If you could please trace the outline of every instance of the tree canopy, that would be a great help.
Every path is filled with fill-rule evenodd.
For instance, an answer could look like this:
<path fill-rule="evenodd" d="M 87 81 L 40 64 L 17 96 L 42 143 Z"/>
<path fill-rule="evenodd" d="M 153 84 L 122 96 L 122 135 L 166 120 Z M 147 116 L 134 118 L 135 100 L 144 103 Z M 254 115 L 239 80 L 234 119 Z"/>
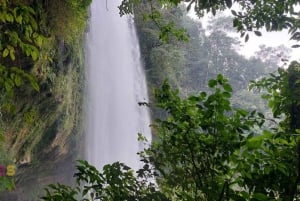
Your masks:
<path fill-rule="evenodd" d="M 298 41 L 300 40 L 299 23 L 299 19 L 298 17 L 299 13 L 294 7 L 300 3 L 296 0 L 277 1 L 269 0 L 264 1 L 256 0 L 213 0 L 215 1 L 207 0 L 152 0 L 148 2 L 152 5 L 160 4 L 158 5 L 169 8 L 179 6 L 180 3 L 186 3 L 188 12 L 193 8 L 196 14 L 201 17 L 206 13 L 211 13 L 214 15 L 218 12 L 222 11 L 226 9 L 230 9 L 233 16 L 233 25 L 245 40 L 248 41 L 249 37 L 249 32 L 254 32 L 257 36 L 261 36 L 260 28 L 264 28 L 268 31 L 280 31 L 284 29 L 287 29 L 291 35 L 291 39 Z M 161 18 L 160 11 L 155 6 L 151 6 L 147 15 L 150 18 L 157 21 L 162 30 L 162 34 L 165 35 L 172 33 L 179 39 L 184 39 L 182 30 L 176 30 L 173 25 L 173 23 L 164 23 L 160 20 Z M 134 7 L 140 4 L 144 0 L 123 0 L 120 6 L 120 13 L 121 15 L 135 12 L 134 11 Z"/>

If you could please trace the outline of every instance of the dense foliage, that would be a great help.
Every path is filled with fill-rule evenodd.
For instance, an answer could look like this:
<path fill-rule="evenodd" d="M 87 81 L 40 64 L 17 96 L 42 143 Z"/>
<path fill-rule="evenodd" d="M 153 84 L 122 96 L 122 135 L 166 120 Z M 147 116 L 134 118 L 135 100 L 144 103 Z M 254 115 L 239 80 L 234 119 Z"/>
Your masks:
<path fill-rule="evenodd" d="M 216 91 L 206 98 L 206 94 L 202 92 L 197 96 L 191 96 L 186 100 L 182 100 L 166 86 L 157 95 L 159 106 L 168 111 L 168 115 L 165 120 L 158 122 L 158 139 L 147 152 L 159 172 L 158 182 L 169 195 L 177 194 L 173 199 L 186 200 L 267 200 L 271 199 L 290 200 L 298 198 L 299 173 L 298 166 L 299 162 L 298 137 L 295 130 L 295 119 L 300 119 L 296 107 L 299 96 L 287 96 L 285 91 L 291 92 L 291 88 L 299 78 L 291 77 L 291 69 L 295 69 L 299 64 L 292 63 L 287 72 L 287 77 L 280 81 L 285 87 L 276 84 L 275 80 L 270 79 L 266 85 L 260 83 L 259 86 L 267 88 L 270 92 L 277 93 L 268 96 L 276 99 L 277 101 L 273 108 L 277 108 L 277 113 L 284 113 L 285 117 L 278 126 L 268 130 L 260 131 L 253 128 L 261 127 L 266 120 L 263 114 L 254 111 L 250 112 L 243 110 L 231 110 L 228 99 L 231 92 L 221 75 L 209 82 L 209 86 Z M 289 97 L 290 101 L 279 100 L 284 96 Z"/>
<path fill-rule="evenodd" d="M 187 10 L 189 10 L 193 7 L 195 12 L 201 17 L 206 13 L 211 13 L 215 15 L 218 12 L 227 9 L 231 9 L 232 15 L 234 16 L 233 25 L 237 31 L 241 33 L 241 37 L 245 37 L 245 41 L 248 41 L 249 37 L 248 32 L 253 32 L 260 37 L 261 33 L 259 29 L 264 27 L 268 31 L 279 31 L 287 28 L 291 34 L 291 38 L 298 41 L 300 38 L 299 25 L 299 18 L 296 16 L 300 13 L 296 11 L 295 7 L 300 2 L 296 0 L 277 1 L 269 0 L 264 1 L 256 0 L 223 0 L 219 1 L 201 0 L 151 0 L 149 4 L 153 5 L 158 4 L 162 7 L 177 7 L 183 2 L 187 4 Z M 123 0 L 121 6 L 120 5 L 121 14 L 130 13 L 134 13 L 134 6 L 146 2 L 142 0 Z M 168 21 L 167 23 L 159 23 L 163 35 L 166 36 L 172 34 L 176 35 L 183 32 L 179 29 L 174 28 L 174 26 L 169 26 L 172 21 Z M 161 16 L 161 10 L 151 5 L 150 11 L 144 14 L 153 20 L 160 22 Z M 233 5 L 236 5 L 237 10 L 233 10 Z M 180 39 L 183 37 L 178 37 L 176 38 Z"/>
<path fill-rule="evenodd" d="M 121 6 L 121 14 L 130 13 L 135 8 L 136 20 L 149 79 L 157 86 L 163 85 L 155 93 L 156 106 L 161 109 L 163 115 L 152 125 L 157 138 L 149 148 L 139 154 L 145 166 L 134 174 L 133 170 L 120 162 L 105 166 L 101 173 L 85 161 L 79 162 L 75 176 L 79 185 L 74 188 L 60 184 L 49 186 L 43 200 L 186 200 L 299 200 L 300 165 L 299 120 L 299 63 L 292 62 L 287 69 L 253 83 L 251 87 L 265 92 L 264 98 L 268 100 L 275 119 L 271 127 L 267 128 L 263 127 L 268 120 L 263 114 L 249 108 L 241 109 L 231 104 L 233 89 L 242 95 L 248 81 L 270 71 L 260 67 L 264 64 L 275 65 L 274 59 L 254 58 L 247 60 L 235 52 L 233 46 L 237 41 L 227 36 L 223 28 L 215 28 L 227 21 L 215 22 L 208 37 L 200 25 L 196 25 L 184 17 L 185 13 L 176 7 L 183 1 L 177 0 L 146 1 L 138 0 L 124 0 Z M 66 121 L 62 114 L 77 113 L 70 101 L 74 95 L 72 90 L 64 97 L 67 77 L 74 83 L 79 80 L 74 71 L 78 67 L 71 67 L 68 63 L 83 63 L 80 59 L 74 58 L 75 49 L 81 47 L 73 36 L 82 33 L 86 17 L 86 9 L 90 1 L 55 0 L 51 1 L 13 1 L 3 0 L 0 5 L 0 59 L 0 87 L 3 93 L 1 109 L 6 108 L 5 112 L 19 112 L 25 117 L 26 123 L 16 126 L 16 134 L 10 134 L 7 142 L 14 148 L 12 154 L 18 161 L 54 147 L 63 149 L 58 141 L 67 142 L 66 138 L 72 131 L 72 127 L 78 117 L 69 115 L 75 121 Z M 252 31 L 260 37 L 259 29 L 263 27 L 268 31 L 288 29 L 292 35 L 292 39 L 299 40 L 298 24 L 299 20 L 294 8 L 298 1 L 265 1 L 231 0 L 215 1 L 187 0 L 189 10 L 193 4 L 198 15 L 202 16 L 206 12 L 215 13 L 226 8 L 231 8 L 234 2 L 240 5 L 242 11 L 232 10 L 234 26 L 247 41 L 249 37 L 248 32 Z M 43 122 L 48 115 L 47 121 L 31 129 L 36 132 L 44 129 L 43 134 L 38 136 L 29 135 L 28 126 L 39 117 Z M 16 93 L 25 94 L 25 98 L 20 95 L 15 97 L 18 101 L 15 106 L 7 103 Z M 191 43 L 184 45 L 175 40 L 188 40 L 186 33 L 189 33 Z M 4 121 L 9 122 L 17 119 L 16 115 L 5 117 Z M 170 84 L 163 82 L 165 74 L 171 75 Z M 233 88 L 224 76 L 219 73 L 233 80 Z M 172 86 L 180 87 L 181 92 L 172 90 Z M 40 91 L 39 98 L 31 99 L 36 95 L 36 91 Z M 55 107 L 57 102 L 63 102 L 62 107 Z M 270 50 L 262 48 L 260 55 Z M 239 76 L 240 71 L 245 73 L 246 77 Z M 180 27 L 187 24 L 186 32 Z M 35 91 L 28 89 L 28 82 Z M 42 101 L 41 107 L 33 107 Z M 7 187 L 11 188 L 14 184 L 8 183 Z M 192 78 L 196 78 L 197 82 L 191 82 Z M 0 147 L 5 154 L 6 148 Z M 16 124 L 7 124 L 13 128 Z"/>
<path fill-rule="evenodd" d="M 273 74 L 251 84 L 251 88 L 266 93 L 262 96 L 268 100 L 274 119 L 266 118 L 264 114 L 250 108 L 242 109 L 232 105 L 233 89 L 242 94 L 248 81 L 274 70 L 274 65 L 278 64 L 272 55 L 268 58 L 268 47 L 262 47 L 257 57 L 247 60 L 236 53 L 232 47 L 235 41 L 226 35 L 223 27 L 213 26 L 209 36 L 205 35 L 203 30 L 184 19 L 182 10 L 172 7 L 172 5 L 179 6 L 180 0 L 145 1 L 133 0 L 125 0 L 121 6 L 121 14 L 135 11 L 137 25 L 148 76 L 154 85 L 162 85 L 155 92 L 155 104 L 163 112 L 153 125 L 155 139 L 149 148 L 140 153 L 144 167 L 136 172 L 133 187 L 145 184 L 152 187 L 141 188 L 151 193 L 157 193 L 163 197 L 153 197 L 153 200 L 275 200 L 298 200 L 300 176 L 299 114 L 299 63 L 292 62 L 287 70 L 280 69 L 277 74 Z M 234 16 L 233 24 L 245 39 L 249 39 L 247 32 L 252 31 L 260 37 L 259 28 L 264 27 L 269 31 L 287 28 L 291 31 L 293 39 L 297 39 L 298 27 L 293 8 L 297 1 L 245 1 L 235 1 L 241 5 L 242 11 L 231 11 Z M 124 173 L 117 171 L 111 176 L 112 180 L 118 181 L 118 185 L 108 183 L 104 180 L 94 180 L 84 179 L 87 183 L 100 182 L 93 186 L 91 192 L 83 195 L 110 200 L 124 200 L 130 195 L 132 200 L 140 200 L 139 189 L 131 188 L 132 192 L 126 191 L 123 197 L 116 197 L 126 189 L 127 178 L 132 178 L 132 171 L 126 167 L 125 172 L 131 176 L 126 178 L 121 177 Z M 194 5 L 199 17 L 206 12 L 213 12 L 232 7 L 233 1 L 229 0 L 219 1 L 211 1 L 189 0 L 188 10 Z M 73 190 L 61 191 L 61 185 L 52 185 L 43 200 L 55 200 L 55 196 L 66 198 L 72 195 Z M 191 42 L 184 51 L 174 38 L 186 40 L 181 28 L 183 21 L 187 24 Z M 97 178 L 94 173 L 84 172 L 85 168 L 89 169 L 90 165 L 83 161 L 78 167 L 77 179 L 93 177 Z M 162 72 L 169 75 L 170 83 L 162 82 L 164 78 Z M 194 76 L 199 80 L 194 85 L 189 82 L 189 78 Z M 224 76 L 219 73 L 234 79 L 232 87 Z M 104 172 L 109 168 L 121 165 L 117 163 L 104 167 Z M 214 22 L 219 26 L 224 24 L 224 18 L 222 22 Z M 157 34 L 162 41 L 168 41 L 167 45 L 158 40 Z M 174 86 L 179 87 L 180 91 L 171 90 Z M 261 68 L 266 64 L 272 68 L 266 69 Z M 151 185 L 154 176 L 157 185 Z M 240 71 L 245 73 L 245 77 L 239 76 Z M 101 194 L 109 189 L 111 194 Z M 203 85 L 208 81 L 208 89 Z M 273 49 L 275 54 L 280 49 Z M 270 121 L 267 128 L 263 126 Z M 133 6 L 140 5 L 139 9 Z M 144 19 L 152 19 L 145 22 Z M 99 193 L 96 196 L 94 190 Z"/>
<path fill-rule="evenodd" d="M 154 100 L 152 89 L 161 85 L 166 78 L 172 86 L 179 89 L 181 96 L 186 96 L 208 88 L 206 82 L 220 74 L 222 74 L 229 79 L 234 89 L 233 100 L 233 105 L 237 107 L 242 107 L 246 109 L 258 109 L 260 112 L 268 110 L 266 104 L 262 101 L 257 93 L 249 93 L 247 89 L 249 82 L 276 70 L 281 58 L 288 58 L 288 51 L 283 47 L 266 47 L 262 46 L 255 56 L 248 59 L 239 54 L 238 47 L 240 43 L 238 39 L 227 34 L 233 32 L 232 24 L 232 18 L 228 17 L 221 17 L 214 20 L 210 20 L 209 26 L 204 28 L 201 23 L 186 16 L 186 12 L 181 8 L 175 8 L 163 11 L 163 17 L 167 20 L 176 20 L 176 26 L 180 28 L 184 27 L 189 35 L 189 41 L 183 42 L 173 39 L 167 43 L 163 43 L 159 38 L 159 29 L 152 20 L 144 20 L 143 15 L 149 8 L 149 4 L 146 2 L 135 8 L 135 19 L 141 47 L 142 56 L 145 66 L 148 81 L 148 85 L 152 103 Z M 282 54 L 283 50 L 287 52 L 284 57 L 278 57 L 277 55 Z M 154 111 L 154 117 L 159 112 Z"/>
<path fill-rule="evenodd" d="M 139 178 L 135 177 L 134 172 L 131 168 L 122 163 L 117 162 L 112 164 L 105 165 L 100 173 L 96 168 L 90 165 L 85 161 L 79 161 L 79 165 L 77 165 L 77 172 L 75 175 L 78 186 L 83 186 L 83 188 L 73 188 L 60 184 L 48 186 L 53 190 L 46 189 L 46 195 L 41 200 L 48 201 L 66 200 L 70 201 L 83 200 L 81 201 L 98 200 L 108 201 L 115 200 L 147 201 L 158 200 L 168 200 L 165 196 L 155 188 L 155 184 L 145 179 L 154 176 L 144 171 L 140 171 Z"/>
<path fill-rule="evenodd" d="M 0 38 L 1 42 L 0 49 L 0 62 L 1 74 L 0 85 L 2 93 L 2 102 L 4 102 L 4 108 L 10 110 L 11 104 L 9 104 L 14 92 L 15 88 L 20 86 L 24 81 L 29 81 L 35 90 L 39 90 L 36 78 L 28 73 L 39 56 L 39 50 L 43 44 L 44 37 L 39 29 L 37 20 L 38 15 L 33 8 L 24 4 L 15 4 L 6 0 L 1 2 L 0 9 L 0 24 L 1 22 L 0 31 L 1 33 Z"/>
<path fill-rule="evenodd" d="M 17 168 L 16 173 L 13 177 L 0 175 L 0 200 L 6 200 L 10 197 L 18 196 L 26 200 L 33 200 L 34 193 L 26 189 L 34 186 L 36 195 L 41 188 L 35 183 L 38 179 L 45 178 L 40 184 L 47 181 L 58 162 L 70 160 L 70 155 L 75 153 L 75 142 L 80 130 L 82 100 L 84 55 L 82 47 L 89 5 L 92 0 L 19 0 L 15 1 L 7 0 L 0 0 L 0 113 L 0 162 L 1 166 L 13 165 Z M 12 192 L 5 192 L 15 188 L 19 190 Z"/>
<path fill-rule="evenodd" d="M 201 92 L 183 99 L 166 83 L 156 92 L 157 106 L 163 109 L 167 114 L 164 119 L 158 119 L 153 126 L 157 134 L 156 139 L 149 148 L 140 153 L 141 159 L 144 163 L 144 167 L 137 171 L 134 178 L 130 169 L 125 166 L 124 172 L 116 171 L 108 171 L 108 168 L 119 167 L 119 163 L 105 166 L 103 170 L 105 174 L 112 173 L 109 178 L 116 183 L 107 183 L 103 176 L 85 162 L 81 162 L 75 175 L 77 179 L 85 181 L 83 194 L 105 200 L 123 200 L 130 195 L 132 200 L 143 200 L 140 193 L 140 189 L 146 194 L 161 195 L 157 197 L 150 197 L 155 200 L 292 200 L 300 198 L 298 188 L 299 184 L 298 159 L 298 143 L 299 137 L 291 131 L 290 118 L 287 114 L 278 126 L 271 129 L 262 131 L 254 128 L 263 126 L 266 120 L 263 114 L 253 111 L 248 111 L 241 109 L 232 109 L 230 102 L 232 89 L 227 80 L 221 74 L 207 83 L 211 92 Z M 43 200 L 56 200 L 56 196 L 64 199 L 82 192 L 68 187 L 63 187 L 59 184 L 50 186 Z M 256 85 L 268 88 L 269 84 L 259 83 L 265 81 L 261 81 Z M 290 114 L 290 110 L 280 109 L 281 113 Z M 277 91 L 282 88 L 271 87 L 271 90 Z M 153 178 L 155 178 L 157 186 L 152 184 Z M 123 174 L 129 174 L 132 176 L 122 177 Z M 115 197 L 123 193 L 123 197 Z M 289 103 L 283 103 L 288 108 Z M 90 167 L 94 172 L 89 172 Z M 130 189 L 126 189 L 129 183 Z M 108 188 L 110 193 L 106 194 Z"/>

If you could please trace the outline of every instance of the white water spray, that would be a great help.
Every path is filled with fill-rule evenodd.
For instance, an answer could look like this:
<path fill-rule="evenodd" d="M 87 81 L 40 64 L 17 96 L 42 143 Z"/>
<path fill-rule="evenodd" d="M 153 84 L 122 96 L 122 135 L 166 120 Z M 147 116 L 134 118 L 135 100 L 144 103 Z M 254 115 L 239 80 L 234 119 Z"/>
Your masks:
<path fill-rule="evenodd" d="M 88 85 L 86 144 L 86 159 L 98 168 L 102 168 L 103 165 L 117 161 L 123 162 L 133 168 L 138 169 L 140 164 L 139 159 L 136 153 L 141 149 L 137 140 L 137 134 L 141 133 L 149 139 L 151 135 L 150 126 L 150 121 L 148 108 L 139 106 L 137 102 L 148 102 L 148 97 L 145 76 L 140 60 L 140 52 L 135 28 L 131 17 L 120 17 L 117 6 L 120 5 L 121 0 L 112 0 L 108 1 L 100 0 L 94 0 L 91 6 L 91 10 L 90 29 L 87 35 L 87 79 Z"/>

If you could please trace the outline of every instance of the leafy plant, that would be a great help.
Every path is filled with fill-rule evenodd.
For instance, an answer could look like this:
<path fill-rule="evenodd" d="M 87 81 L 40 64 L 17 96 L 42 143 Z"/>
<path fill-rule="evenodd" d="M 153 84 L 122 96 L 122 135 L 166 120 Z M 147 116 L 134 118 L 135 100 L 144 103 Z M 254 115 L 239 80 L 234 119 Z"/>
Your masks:
<path fill-rule="evenodd" d="M 42 197 L 42 200 L 49 201 L 67 200 L 70 201 L 83 200 L 81 201 L 98 200 L 108 201 L 115 200 L 124 200 L 141 201 L 162 200 L 167 201 L 168 199 L 161 193 L 157 190 L 155 184 L 146 180 L 146 176 L 149 176 L 149 169 L 145 168 L 140 170 L 138 175 L 134 176 L 134 171 L 129 167 L 122 163 L 118 162 L 104 166 L 102 171 L 100 172 L 93 166 L 84 161 L 80 160 L 77 166 L 77 171 L 74 176 L 76 179 L 78 187 L 74 188 L 60 184 L 56 185 L 52 184 L 46 189 L 46 195 Z"/>
<path fill-rule="evenodd" d="M 156 93 L 157 105 L 165 111 L 165 118 L 157 120 L 153 127 L 155 131 L 155 140 L 150 146 L 140 153 L 141 159 L 144 163 L 144 167 L 136 172 L 137 179 L 133 171 L 125 165 L 120 162 L 104 166 L 103 172 L 99 172 L 95 167 L 91 166 L 86 162 L 81 162 L 77 168 L 79 172 L 75 174 L 77 181 L 77 186 L 75 190 L 68 187 L 57 185 L 51 185 L 53 192 L 47 190 L 47 194 L 43 199 L 54 200 L 55 196 L 59 195 L 61 199 L 71 196 L 76 199 L 75 194 L 83 197 L 87 195 L 92 199 L 111 200 L 158 200 L 263 200 L 291 200 L 299 196 L 299 192 L 294 188 L 298 186 L 297 160 L 297 152 L 298 136 L 285 135 L 285 131 L 278 129 L 256 133 L 254 127 L 261 127 L 265 121 L 264 115 L 255 111 L 249 111 L 231 108 L 230 99 L 233 90 L 226 78 L 219 74 L 215 79 L 210 80 L 208 84 L 212 93 L 201 92 L 197 95 L 190 96 L 185 99 L 180 98 L 177 91 L 172 90 L 167 81 Z M 157 185 L 153 184 L 154 178 Z M 140 136 L 141 141 L 145 139 Z"/>
<path fill-rule="evenodd" d="M 175 199 L 184 200 L 220 200 L 231 195 L 225 193 L 224 189 L 231 188 L 236 173 L 231 173 L 231 159 L 236 151 L 241 149 L 244 144 L 253 136 L 251 129 L 256 125 L 261 126 L 265 120 L 259 117 L 255 111 L 251 113 L 240 109 L 232 109 L 230 103 L 230 98 L 232 93 L 232 89 L 227 80 L 222 75 L 218 75 L 216 79 L 209 80 L 208 86 L 214 91 L 209 95 L 205 92 L 200 92 L 198 95 L 190 96 L 186 99 L 181 100 L 176 91 L 172 91 L 169 85 L 165 82 L 161 89 L 156 92 L 157 105 L 168 113 L 164 120 L 158 120 L 155 125 L 156 135 L 156 139 L 150 149 L 145 152 L 150 156 L 149 160 L 153 162 L 154 167 L 158 170 L 160 176 L 156 180 L 169 195 L 174 194 L 174 188 L 176 192 Z"/>

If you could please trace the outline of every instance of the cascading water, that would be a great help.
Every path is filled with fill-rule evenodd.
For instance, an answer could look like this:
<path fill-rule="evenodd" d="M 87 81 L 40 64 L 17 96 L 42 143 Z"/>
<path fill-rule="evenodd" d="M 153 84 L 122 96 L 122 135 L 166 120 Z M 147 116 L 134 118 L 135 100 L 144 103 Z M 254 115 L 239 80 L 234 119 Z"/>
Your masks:
<path fill-rule="evenodd" d="M 138 42 L 132 17 L 120 17 L 118 7 L 120 0 L 94 0 L 91 6 L 91 11 L 90 28 L 87 37 L 87 77 L 88 87 L 86 143 L 86 157 L 89 162 L 98 168 L 102 168 L 103 165 L 117 161 L 123 162 L 136 170 L 140 165 L 137 153 L 141 148 L 137 140 L 137 134 L 141 133 L 148 138 L 150 138 L 150 121 L 148 108 L 139 106 L 138 102 L 146 102 L 148 98 L 145 77 L 140 60 L 140 52 Z"/>

